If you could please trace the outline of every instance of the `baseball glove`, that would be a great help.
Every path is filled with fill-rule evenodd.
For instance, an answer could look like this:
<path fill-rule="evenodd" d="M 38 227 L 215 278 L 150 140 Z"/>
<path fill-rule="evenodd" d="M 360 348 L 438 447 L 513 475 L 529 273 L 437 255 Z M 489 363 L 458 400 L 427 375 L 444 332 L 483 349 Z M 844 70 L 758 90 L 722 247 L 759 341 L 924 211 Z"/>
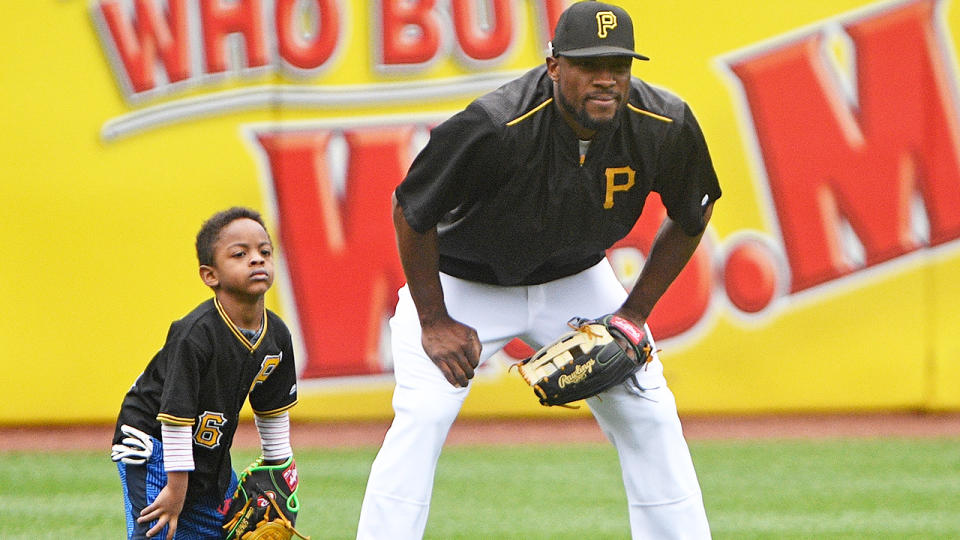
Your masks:
<path fill-rule="evenodd" d="M 574 330 L 563 335 L 557 341 L 542 348 L 532 356 L 518 363 L 518 370 L 527 383 L 532 387 L 541 404 L 545 406 L 563 405 L 598 394 L 624 381 L 639 368 L 651 360 L 653 351 L 644 329 L 621 317 L 614 315 L 608 315 L 598 320 L 574 318 L 567 323 Z"/>
<path fill-rule="evenodd" d="M 223 525 L 225 540 L 290 540 L 294 534 L 306 540 L 310 540 L 294 529 L 294 525 L 299 509 L 299 501 L 297 496 L 298 480 L 297 470 L 293 457 L 278 465 L 263 465 L 262 457 L 255 461 L 242 472 L 238 480 L 238 485 L 227 508 L 228 521 Z"/>

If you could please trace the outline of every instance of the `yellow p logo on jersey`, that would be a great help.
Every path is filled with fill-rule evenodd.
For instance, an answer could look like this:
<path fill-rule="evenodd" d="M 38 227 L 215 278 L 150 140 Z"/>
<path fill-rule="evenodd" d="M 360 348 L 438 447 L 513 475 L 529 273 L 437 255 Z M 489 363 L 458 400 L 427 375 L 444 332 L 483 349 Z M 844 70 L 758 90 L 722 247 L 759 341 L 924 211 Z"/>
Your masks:
<path fill-rule="evenodd" d="M 601 11 L 596 13 L 596 17 L 598 25 L 598 37 L 602 38 L 606 38 L 608 34 L 607 30 L 611 30 L 617 27 L 617 19 L 615 14 L 611 11 Z"/>
<path fill-rule="evenodd" d="M 264 382 L 275 369 L 282 359 L 282 353 L 275 355 L 266 355 L 261 365 L 260 370 L 256 377 L 255 377 L 251 386 L 251 390 L 258 384 Z"/>
<path fill-rule="evenodd" d="M 614 205 L 614 194 L 617 192 L 623 192 L 628 191 L 634 186 L 636 172 L 629 166 L 614 168 L 607 168 L 605 171 L 606 183 L 605 200 L 603 205 L 604 209 L 611 209 Z M 624 178 L 622 182 L 617 181 L 618 177 Z"/>

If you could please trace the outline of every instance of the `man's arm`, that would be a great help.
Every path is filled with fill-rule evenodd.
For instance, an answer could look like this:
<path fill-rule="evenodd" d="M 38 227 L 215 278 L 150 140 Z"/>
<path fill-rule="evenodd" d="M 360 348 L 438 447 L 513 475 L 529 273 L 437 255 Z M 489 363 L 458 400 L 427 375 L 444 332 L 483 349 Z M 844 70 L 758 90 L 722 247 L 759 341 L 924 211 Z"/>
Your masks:
<path fill-rule="evenodd" d="M 638 279 L 627 299 L 617 314 L 625 317 L 641 326 L 649 316 L 653 308 L 690 259 L 700 242 L 703 232 L 695 236 L 688 236 L 679 225 L 668 217 L 663 221 L 652 245 L 649 255 Z M 708 223 L 712 214 L 713 205 L 712 201 L 704 210 L 704 226 Z"/>
<path fill-rule="evenodd" d="M 454 387 L 466 387 L 478 364 L 481 346 L 475 329 L 458 322 L 450 317 L 445 306 L 443 292 L 439 277 L 439 258 L 437 232 L 435 227 L 424 233 L 416 232 L 406 220 L 402 208 L 394 195 L 393 200 L 393 217 L 399 254 L 411 296 L 418 312 L 422 331 L 422 342 L 424 350 Z"/>

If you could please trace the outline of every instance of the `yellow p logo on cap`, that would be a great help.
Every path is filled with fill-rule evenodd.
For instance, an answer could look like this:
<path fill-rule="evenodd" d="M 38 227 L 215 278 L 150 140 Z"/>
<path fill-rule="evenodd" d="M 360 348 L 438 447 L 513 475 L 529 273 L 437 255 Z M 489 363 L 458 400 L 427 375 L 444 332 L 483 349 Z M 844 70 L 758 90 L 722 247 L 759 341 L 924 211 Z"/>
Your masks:
<path fill-rule="evenodd" d="M 617 27 L 617 19 L 615 14 L 611 11 L 601 11 L 596 13 L 596 17 L 598 25 L 598 37 L 602 38 L 606 38 L 608 34 L 607 31 Z"/>

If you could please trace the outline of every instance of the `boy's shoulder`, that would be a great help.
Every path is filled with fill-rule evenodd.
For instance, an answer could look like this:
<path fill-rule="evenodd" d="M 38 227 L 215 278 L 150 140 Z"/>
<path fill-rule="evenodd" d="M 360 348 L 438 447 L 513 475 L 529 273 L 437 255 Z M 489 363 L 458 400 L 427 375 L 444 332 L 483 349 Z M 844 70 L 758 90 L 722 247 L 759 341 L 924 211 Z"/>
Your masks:
<path fill-rule="evenodd" d="M 279 332 L 284 335 L 290 335 L 290 331 L 282 318 L 271 310 L 267 309 L 266 308 L 266 312 L 268 320 L 268 328 Z"/>
<path fill-rule="evenodd" d="M 171 323 L 167 339 L 169 343 L 172 339 L 183 338 L 206 325 L 217 316 L 217 310 L 212 298 L 203 302 L 197 306 L 187 314 Z"/>
<path fill-rule="evenodd" d="M 217 312 L 213 298 L 210 298 L 201 303 L 187 314 L 172 323 L 174 325 L 184 327 L 191 327 L 204 320 Z"/>

